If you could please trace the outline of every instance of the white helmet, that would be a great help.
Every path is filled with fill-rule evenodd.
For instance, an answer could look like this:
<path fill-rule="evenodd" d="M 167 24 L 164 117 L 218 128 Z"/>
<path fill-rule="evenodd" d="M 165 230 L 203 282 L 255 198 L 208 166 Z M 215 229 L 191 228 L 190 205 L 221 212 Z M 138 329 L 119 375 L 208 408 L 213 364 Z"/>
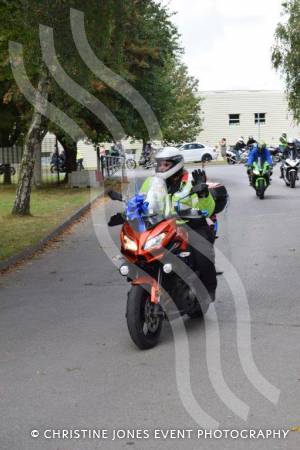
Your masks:
<path fill-rule="evenodd" d="M 173 147 L 165 147 L 156 154 L 155 159 L 157 164 L 156 167 L 156 175 L 166 180 L 174 175 L 181 170 L 184 166 L 184 159 L 182 154 L 177 148 Z"/>

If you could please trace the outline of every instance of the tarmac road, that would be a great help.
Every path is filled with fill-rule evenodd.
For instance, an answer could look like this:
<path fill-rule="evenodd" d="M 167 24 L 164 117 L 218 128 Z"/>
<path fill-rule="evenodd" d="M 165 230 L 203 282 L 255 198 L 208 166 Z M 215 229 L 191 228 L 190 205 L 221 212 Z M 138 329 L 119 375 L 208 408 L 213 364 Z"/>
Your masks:
<path fill-rule="evenodd" d="M 117 272 L 107 253 L 116 254 L 115 245 L 105 236 L 106 230 L 101 224 L 104 207 L 96 208 L 92 216 L 79 224 L 55 246 L 22 267 L 0 278 L 0 450 L 66 450 L 135 448 L 139 449 L 240 449 L 295 450 L 300 448 L 300 433 L 290 432 L 286 439 L 196 439 L 194 434 L 203 424 L 200 408 L 216 421 L 219 429 L 287 429 L 300 425 L 300 366 L 299 362 L 300 318 L 299 292 L 300 288 L 300 185 L 294 190 L 285 187 L 276 170 L 265 200 L 260 201 L 248 185 L 244 167 L 216 166 L 208 168 L 209 179 L 226 183 L 231 196 L 229 208 L 220 218 L 217 266 L 225 271 L 220 279 L 215 310 L 210 308 L 205 323 L 185 319 L 185 329 L 177 321 L 172 325 L 176 338 L 176 348 L 170 324 L 165 325 L 160 345 L 151 351 L 141 352 L 130 341 L 124 315 L 128 285 Z M 69 429 L 108 429 L 109 439 L 48 439 L 52 432 L 46 431 L 46 437 L 30 437 L 30 431 Z M 153 429 L 191 429 L 191 439 L 152 438 Z M 149 430 L 151 438 L 138 439 L 128 438 L 111 440 L 112 429 L 134 429 Z M 108 216 L 121 205 L 107 202 L 105 207 Z M 246 293 L 250 311 L 250 323 L 247 317 L 247 305 L 243 305 L 243 286 Z M 252 361 L 249 354 L 248 330 L 251 334 Z M 277 388 L 281 392 L 277 404 L 270 402 L 277 396 Z M 190 364 L 190 371 L 185 372 L 186 355 Z M 186 335 L 189 343 L 189 354 L 185 352 Z M 118 230 L 114 229 L 112 234 L 116 243 Z M 245 421 L 237 415 L 249 413 Z M 219 327 L 220 347 L 215 333 Z M 229 284 L 235 288 L 235 297 L 231 293 Z"/>

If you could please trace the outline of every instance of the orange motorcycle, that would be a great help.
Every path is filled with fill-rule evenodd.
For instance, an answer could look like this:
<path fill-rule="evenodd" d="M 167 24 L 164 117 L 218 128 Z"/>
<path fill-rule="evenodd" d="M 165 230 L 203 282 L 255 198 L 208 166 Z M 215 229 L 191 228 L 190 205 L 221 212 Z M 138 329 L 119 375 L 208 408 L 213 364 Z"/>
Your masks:
<path fill-rule="evenodd" d="M 141 349 L 149 349 L 158 344 L 164 319 L 169 320 L 180 315 L 187 315 L 193 318 L 200 317 L 207 312 L 211 300 L 209 296 L 196 296 L 193 282 L 198 281 L 198 274 L 194 268 L 193 255 L 188 243 L 188 232 L 179 222 L 206 219 L 202 212 L 188 208 L 177 208 L 175 216 L 172 210 L 165 181 L 157 177 L 152 177 L 149 190 L 146 194 L 134 196 L 126 202 L 125 213 L 115 215 L 110 219 L 109 226 L 123 225 L 120 236 L 122 256 L 119 257 L 119 271 L 131 284 L 131 288 L 128 294 L 126 316 L 129 333 L 134 343 Z M 111 191 L 108 195 L 114 200 L 123 201 L 122 195 Z M 216 229 L 217 222 L 211 224 Z"/>

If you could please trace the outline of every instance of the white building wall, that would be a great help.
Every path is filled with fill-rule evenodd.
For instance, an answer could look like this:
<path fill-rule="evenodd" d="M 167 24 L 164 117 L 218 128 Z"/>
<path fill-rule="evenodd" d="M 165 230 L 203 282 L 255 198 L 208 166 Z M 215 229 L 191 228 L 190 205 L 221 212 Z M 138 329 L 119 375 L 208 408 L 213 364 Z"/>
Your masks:
<path fill-rule="evenodd" d="M 246 140 L 249 135 L 253 135 L 256 139 L 259 139 L 259 134 L 258 125 L 255 124 L 254 117 L 254 113 L 266 113 L 266 123 L 260 125 L 260 139 L 270 144 L 278 144 L 279 138 L 284 131 L 291 137 L 300 137 L 300 127 L 293 124 L 292 116 L 288 112 L 288 107 L 286 98 L 284 93 L 280 91 L 210 91 L 199 93 L 203 99 L 202 106 L 203 130 L 199 136 L 198 141 L 204 144 L 211 145 L 215 145 L 219 142 L 221 138 L 225 137 L 229 145 L 233 145 L 242 135 Z M 240 125 L 229 125 L 229 114 L 240 114 Z"/>

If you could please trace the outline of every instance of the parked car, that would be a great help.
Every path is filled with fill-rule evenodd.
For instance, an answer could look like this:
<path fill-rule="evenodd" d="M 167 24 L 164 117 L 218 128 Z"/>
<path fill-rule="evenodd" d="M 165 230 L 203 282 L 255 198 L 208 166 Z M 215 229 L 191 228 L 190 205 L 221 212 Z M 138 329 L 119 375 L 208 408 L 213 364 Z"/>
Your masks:
<path fill-rule="evenodd" d="M 209 147 L 204 145 L 200 143 L 184 143 L 179 149 L 182 153 L 184 157 L 184 161 L 187 162 L 200 162 L 216 160 L 218 155 L 217 152 L 216 148 Z"/>

